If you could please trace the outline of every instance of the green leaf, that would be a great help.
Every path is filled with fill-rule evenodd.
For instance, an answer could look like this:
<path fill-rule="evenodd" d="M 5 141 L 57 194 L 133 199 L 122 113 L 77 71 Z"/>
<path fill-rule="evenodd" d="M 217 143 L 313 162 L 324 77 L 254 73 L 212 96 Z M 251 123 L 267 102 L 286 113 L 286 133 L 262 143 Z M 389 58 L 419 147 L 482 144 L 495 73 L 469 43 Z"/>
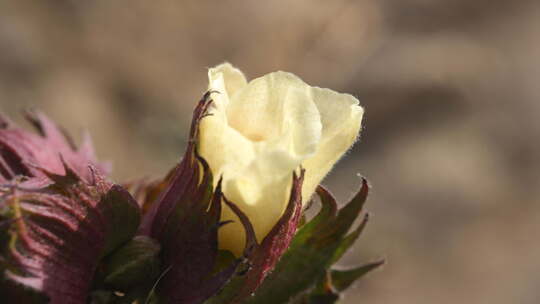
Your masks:
<path fill-rule="evenodd" d="M 217 273 L 224 270 L 237 260 L 233 253 L 227 250 L 219 250 L 217 253 L 215 264 L 214 268 L 213 273 Z"/>
<path fill-rule="evenodd" d="M 105 266 L 107 273 L 104 282 L 108 285 L 121 290 L 125 290 L 139 283 L 153 281 L 159 275 L 160 267 L 158 256 L 160 249 L 159 243 L 145 236 L 137 236 L 106 259 Z"/>
<path fill-rule="evenodd" d="M 333 270 L 330 272 L 331 278 L 331 282 L 334 288 L 339 291 L 344 291 L 349 287 L 358 279 L 368 273 L 384 264 L 384 260 L 366 264 L 362 266 L 355 268 L 347 270 Z"/>
<path fill-rule="evenodd" d="M 337 217 L 332 220 L 320 225 L 316 232 L 313 233 L 313 237 L 310 241 L 314 242 L 319 246 L 330 246 L 338 239 L 342 238 L 343 235 L 347 233 L 361 212 L 368 195 L 369 187 L 366 180 L 363 178 L 361 188 L 349 203 L 339 210 Z M 320 195 L 322 201 L 323 197 L 318 190 L 319 197 Z M 335 199 L 330 195 L 330 196 L 335 203 Z"/>
<path fill-rule="evenodd" d="M 90 296 L 90 304 L 110 304 L 114 302 L 115 297 L 112 291 L 101 290 L 97 290 L 97 291 L 92 292 Z"/>
<path fill-rule="evenodd" d="M 141 218 L 139 207 L 127 190 L 118 185 L 113 185 L 100 201 L 99 206 L 103 210 L 103 214 L 108 218 L 108 227 L 109 233 L 106 238 L 104 250 L 102 256 L 105 256 L 110 253 L 121 245 L 130 240 L 136 232 L 139 226 Z"/>
<path fill-rule="evenodd" d="M 304 241 L 308 238 L 311 237 L 316 229 L 320 229 L 321 226 L 329 223 L 336 216 L 337 210 L 337 204 L 335 200 L 329 191 L 325 188 L 319 185 L 317 189 L 317 194 L 319 195 L 321 203 L 321 209 L 317 215 L 312 219 L 309 222 L 305 223 L 297 233 L 293 242 L 299 243 Z"/>
<path fill-rule="evenodd" d="M 329 273 L 327 272 L 325 276 L 318 282 L 315 288 L 304 294 L 299 297 L 293 304 L 331 304 L 335 303 L 339 300 L 340 296 L 331 286 Z"/>
<path fill-rule="evenodd" d="M 337 300 L 339 300 L 339 295 L 333 294 L 322 294 L 320 295 L 313 295 L 308 298 L 307 301 L 308 304 L 331 304 L 336 303 Z"/>
<path fill-rule="evenodd" d="M 337 262 L 350 248 L 356 241 L 363 231 L 368 222 L 369 218 L 369 214 L 365 214 L 365 215 L 362 221 L 358 227 L 351 233 L 341 240 L 335 252 L 334 251 L 334 256 L 331 262 L 331 264 L 333 264 Z"/>

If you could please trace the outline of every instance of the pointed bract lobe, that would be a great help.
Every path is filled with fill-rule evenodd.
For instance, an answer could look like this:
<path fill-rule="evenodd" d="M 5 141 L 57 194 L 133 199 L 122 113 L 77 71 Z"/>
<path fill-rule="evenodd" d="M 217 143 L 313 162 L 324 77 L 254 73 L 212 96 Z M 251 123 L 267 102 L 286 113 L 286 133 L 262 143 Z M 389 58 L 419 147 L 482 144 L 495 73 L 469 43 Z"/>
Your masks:
<path fill-rule="evenodd" d="M 41 168 L 60 175 L 65 174 L 63 162 L 79 176 L 87 181 L 93 176 L 88 168 L 92 164 L 101 174 L 105 175 L 109 173 L 109 165 L 100 163 L 96 160 L 90 138 L 87 134 L 80 148 L 75 147 L 71 139 L 43 114 L 39 112 L 28 112 L 26 117 L 38 131 L 38 134 L 32 133 L 7 122 L 0 124 L 0 181 L 8 181 L 18 176 L 44 178 Z"/>

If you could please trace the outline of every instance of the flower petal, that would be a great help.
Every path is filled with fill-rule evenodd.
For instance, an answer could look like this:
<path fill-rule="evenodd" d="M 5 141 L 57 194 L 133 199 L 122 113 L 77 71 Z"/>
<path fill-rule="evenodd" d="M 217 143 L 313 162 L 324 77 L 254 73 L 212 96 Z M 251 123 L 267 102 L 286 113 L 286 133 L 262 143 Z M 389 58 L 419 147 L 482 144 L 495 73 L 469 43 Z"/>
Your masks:
<path fill-rule="evenodd" d="M 348 94 L 341 94 L 331 90 L 314 87 L 312 90 L 313 99 L 321 115 L 321 119 L 323 126 L 322 137 L 316 152 L 314 156 L 306 160 L 302 165 L 306 170 L 306 175 L 304 183 L 303 192 L 304 203 L 309 201 L 317 186 L 335 164 L 352 145 L 355 141 L 361 128 L 361 122 L 364 111 L 356 98 Z"/>
<path fill-rule="evenodd" d="M 201 120 L 199 131 L 199 144 L 198 148 L 201 155 L 209 164 L 215 177 L 221 175 L 226 168 L 230 168 L 234 171 L 247 166 L 255 157 L 255 152 L 251 141 L 244 137 L 237 131 L 229 127 L 223 113 L 211 108 L 210 115 Z"/>
<path fill-rule="evenodd" d="M 209 90 L 219 92 L 218 96 L 212 97 L 219 107 L 227 105 L 230 99 L 234 94 L 247 85 L 247 81 L 243 73 L 238 69 L 234 67 L 229 63 L 224 63 L 208 70 L 209 85 Z"/>
<path fill-rule="evenodd" d="M 322 129 L 319 112 L 310 95 L 310 87 L 293 74 L 282 72 L 275 72 L 253 80 L 232 98 L 226 110 L 229 125 L 254 142 L 269 142 L 274 146 L 283 146 L 288 148 L 290 152 L 303 158 L 314 153 L 321 134 Z"/>

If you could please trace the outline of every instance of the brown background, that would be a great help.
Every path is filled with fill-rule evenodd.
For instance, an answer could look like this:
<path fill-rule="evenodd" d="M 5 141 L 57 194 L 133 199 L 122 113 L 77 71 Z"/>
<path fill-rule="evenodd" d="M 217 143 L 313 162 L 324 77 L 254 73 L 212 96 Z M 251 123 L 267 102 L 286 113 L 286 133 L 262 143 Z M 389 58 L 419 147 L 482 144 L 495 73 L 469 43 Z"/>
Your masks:
<path fill-rule="evenodd" d="M 389 264 L 356 285 L 348 294 L 345 303 L 440 303 L 532 303 L 540 302 L 540 202 L 540 120 L 540 55 L 540 6 L 538 1 L 469 0 L 241 1 L 0 1 L 0 107 L 10 116 L 29 106 L 44 110 L 74 134 L 86 128 L 92 132 L 100 158 L 114 161 L 116 180 L 143 175 L 157 176 L 173 165 L 182 153 L 191 109 L 206 87 L 206 68 L 228 60 L 253 77 L 278 69 L 293 72 L 312 84 L 355 94 L 366 108 L 363 137 L 325 182 L 342 200 L 350 196 L 358 186 L 358 172 L 368 177 L 374 188 L 368 205 L 374 216 L 365 236 L 341 264 L 346 265 L 386 256 Z"/>

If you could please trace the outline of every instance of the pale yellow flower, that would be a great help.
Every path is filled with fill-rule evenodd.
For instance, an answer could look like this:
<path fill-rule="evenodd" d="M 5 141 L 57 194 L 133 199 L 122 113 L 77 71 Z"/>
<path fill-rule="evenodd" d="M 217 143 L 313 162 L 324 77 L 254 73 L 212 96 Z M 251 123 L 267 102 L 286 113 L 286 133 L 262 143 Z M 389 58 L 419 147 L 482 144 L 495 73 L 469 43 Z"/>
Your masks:
<path fill-rule="evenodd" d="M 302 190 L 304 203 L 308 201 L 323 178 L 355 141 L 361 127 L 363 109 L 352 95 L 338 93 L 332 90 L 309 86 L 292 73 L 274 72 L 248 82 L 242 72 L 227 63 L 209 69 L 209 89 L 219 92 L 212 95 L 213 103 L 209 111 L 211 115 L 204 118 L 200 124 L 199 153 L 208 162 L 215 177 L 223 176 L 223 189 L 225 196 L 247 214 L 255 229 L 260 242 L 276 223 L 283 212 L 288 201 L 293 171 L 301 166 L 306 169 L 305 178 Z M 244 246 L 244 231 L 236 217 L 228 207 L 224 207 L 222 219 L 236 221 L 221 228 L 219 235 L 220 248 L 229 250 L 238 255 Z"/>

